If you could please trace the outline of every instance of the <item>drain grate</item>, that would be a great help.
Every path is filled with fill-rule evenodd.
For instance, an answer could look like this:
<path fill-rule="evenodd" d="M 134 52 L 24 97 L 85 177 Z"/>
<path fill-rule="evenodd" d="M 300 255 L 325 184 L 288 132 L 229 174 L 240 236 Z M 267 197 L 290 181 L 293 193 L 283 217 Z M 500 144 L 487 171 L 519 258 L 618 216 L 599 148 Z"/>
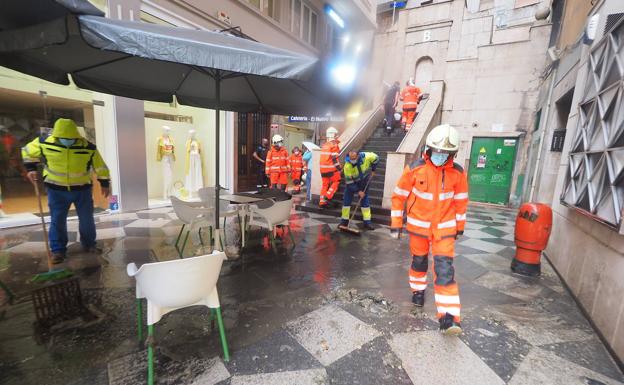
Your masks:
<path fill-rule="evenodd" d="M 36 316 L 36 321 L 35 326 L 38 332 L 44 334 L 49 331 L 51 327 L 58 323 L 79 317 L 86 318 L 94 317 L 91 313 L 84 305 L 78 278 L 76 277 L 45 286 L 32 292 L 32 299 Z"/>

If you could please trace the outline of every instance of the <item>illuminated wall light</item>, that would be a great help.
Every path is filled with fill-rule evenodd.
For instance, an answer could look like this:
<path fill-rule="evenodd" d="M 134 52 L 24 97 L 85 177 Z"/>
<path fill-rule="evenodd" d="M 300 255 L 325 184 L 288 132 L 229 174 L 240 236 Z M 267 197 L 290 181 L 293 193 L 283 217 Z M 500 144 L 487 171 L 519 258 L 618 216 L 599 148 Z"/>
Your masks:
<path fill-rule="evenodd" d="M 344 29 L 345 25 L 344 21 L 329 4 L 325 4 L 325 10 L 326 14 L 340 27 Z"/>

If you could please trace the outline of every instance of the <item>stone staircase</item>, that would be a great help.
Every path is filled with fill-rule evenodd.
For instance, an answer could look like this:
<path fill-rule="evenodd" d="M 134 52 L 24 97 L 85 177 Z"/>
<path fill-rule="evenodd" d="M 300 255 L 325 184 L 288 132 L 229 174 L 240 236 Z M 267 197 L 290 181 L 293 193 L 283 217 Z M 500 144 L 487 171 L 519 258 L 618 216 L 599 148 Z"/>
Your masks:
<path fill-rule="evenodd" d="M 369 198 L 371 206 L 372 216 L 372 221 L 376 223 L 390 225 L 390 210 L 382 208 L 382 202 L 386 169 L 387 153 L 396 151 L 404 137 L 404 133 L 399 129 L 395 129 L 393 133 L 389 136 L 385 133 L 385 129 L 379 125 L 368 139 L 360 151 L 373 152 L 379 155 L 380 161 L 377 167 L 375 176 L 371 182 L 369 188 Z M 340 203 L 337 208 L 329 209 L 318 209 L 318 200 L 301 204 L 296 207 L 299 210 L 334 216 L 340 218 L 345 185 L 343 176 L 338 192 L 334 195 L 334 201 Z M 355 215 L 355 220 L 362 220 L 360 209 Z M 357 201 L 354 197 L 353 209 Z"/>

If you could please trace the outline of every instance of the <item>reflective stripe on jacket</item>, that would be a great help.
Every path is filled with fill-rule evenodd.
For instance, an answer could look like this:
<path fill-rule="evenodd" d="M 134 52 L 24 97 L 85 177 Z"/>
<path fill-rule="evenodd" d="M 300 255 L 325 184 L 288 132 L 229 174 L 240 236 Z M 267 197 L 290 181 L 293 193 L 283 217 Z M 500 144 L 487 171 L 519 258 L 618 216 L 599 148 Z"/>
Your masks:
<path fill-rule="evenodd" d="M 290 172 L 289 159 L 288 151 L 283 147 L 278 147 L 272 146 L 270 150 L 267 153 L 265 164 L 265 174 L 277 173 Z"/>
<path fill-rule="evenodd" d="M 319 164 L 321 176 L 326 177 L 331 177 L 335 171 L 340 172 L 341 169 L 339 161 L 339 155 L 340 149 L 337 140 L 325 142 L 321 148 L 320 165 Z"/>
<path fill-rule="evenodd" d="M 366 179 L 370 174 L 370 172 L 375 170 L 379 161 L 378 155 L 372 152 L 359 152 L 356 164 L 352 164 L 348 155 L 345 161 L 345 165 L 343 170 L 346 184 L 350 184 L 355 182 L 359 182 Z"/>
<path fill-rule="evenodd" d="M 410 234 L 438 239 L 455 236 L 458 231 L 464 231 L 468 198 L 468 187 L 466 174 L 461 166 L 456 163 L 450 162 L 441 167 L 435 167 L 426 156 L 425 159 L 416 160 L 406 167 L 392 195 L 391 227 L 397 229 L 403 227 L 404 208 L 407 207 L 407 229 Z"/>
<path fill-rule="evenodd" d="M 420 89 L 414 86 L 407 86 L 401 93 L 401 99 L 403 102 L 403 109 L 416 109 L 418 105 L 419 99 L 421 93 Z"/>
<path fill-rule="evenodd" d="M 27 170 L 36 170 L 36 163 L 42 162 L 44 166 L 43 173 L 43 181 L 47 183 L 66 187 L 87 185 L 92 183 L 91 173 L 95 172 L 98 180 L 107 184 L 110 177 L 110 172 L 95 145 L 82 138 L 77 138 L 75 144 L 68 148 L 61 144 L 55 136 L 46 137 L 42 136 L 33 140 L 22 148 L 22 157 Z"/>

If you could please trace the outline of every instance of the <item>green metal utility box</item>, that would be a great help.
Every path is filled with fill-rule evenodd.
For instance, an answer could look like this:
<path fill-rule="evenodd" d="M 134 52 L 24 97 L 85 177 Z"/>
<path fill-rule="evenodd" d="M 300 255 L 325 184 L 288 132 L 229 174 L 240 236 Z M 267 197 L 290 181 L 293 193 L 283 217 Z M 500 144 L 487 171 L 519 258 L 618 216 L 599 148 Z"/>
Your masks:
<path fill-rule="evenodd" d="M 504 205 L 508 204 L 518 142 L 518 138 L 478 137 L 473 138 L 468 175 L 469 187 L 469 196 L 471 201 L 481 202 Z"/>

